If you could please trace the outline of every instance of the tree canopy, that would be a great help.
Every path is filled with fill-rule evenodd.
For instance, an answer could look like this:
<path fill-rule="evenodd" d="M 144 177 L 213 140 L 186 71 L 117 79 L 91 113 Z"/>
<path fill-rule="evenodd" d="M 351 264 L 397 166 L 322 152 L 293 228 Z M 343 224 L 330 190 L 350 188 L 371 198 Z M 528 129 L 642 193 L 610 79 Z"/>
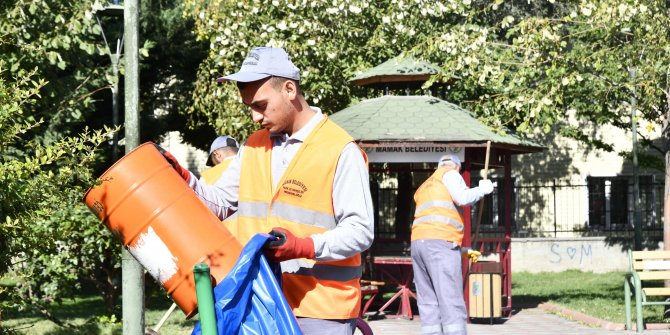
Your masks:
<path fill-rule="evenodd" d="M 446 99 L 473 111 L 481 121 L 498 131 L 540 136 L 554 130 L 603 150 L 613 150 L 611 140 L 598 131 L 598 125 L 606 124 L 630 130 L 631 107 L 637 109 L 641 142 L 666 154 L 668 147 L 654 147 L 654 137 L 660 125 L 668 132 L 670 53 L 668 3 L 658 0 L 505 1 L 499 0 L 388 0 L 271 1 L 190 0 L 174 3 L 164 0 L 141 1 L 141 141 L 156 140 L 167 130 L 180 130 L 185 140 L 205 149 L 216 131 L 244 139 L 256 128 L 239 98 L 234 84 L 216 84 L 217 76 L 234 72 L 252 47 L 267 45 L 284 47 L 301 70 L 301 86 L 310 102 L 328 113 L 339 111 L 364 96 L 363 90 L 348 83 L 354 76 L 395 56 L 411 56 L 437 64 L 441 71 L 424 86 L 439 84 L 446 88 Z M 110 149 L 111 97 L 109 90 L 114 78 L 95 14 L 105 1 L 0 1 L 0 118 L 0 274 L 11 272 L 20 278 L 18 289 L 5 291 L 0 306 L 40 307 L 76 292 L 81 278 L 90 279 L 110 294 L 110 307 L 118 289 L 118 245 L 81 203 L 83 192 L 110 163 Z M 118 18 L 100 18 L 103 26 L 119 29 Z M 664 163 L 649 158 L 642 163 L 666 169 Z M 116 38 L 107 33 L 112 48 Z"/>
<path fill-rule="evenodd" d="M 322 105 L 328 114 L 340 110 L 362 95 L 346 81 L 360 72 L 398 55 L 410 55 L 438 64 L 442 70 L 426 86 L 436 83 L 447 85 L 447 99 L 474 111 L 480 120 L 499 131 L 511 130 L 521 134 L 546 133 L 558 128 L 562 135 L 586 142 L 599 149 L 614 150 L 603 134 L 589 133 L 583 125 L 609 124 L 625 129 L 630 129 L 630 99 L 636 98 L 639 118 L 647 121 L 648 127 L 638 130 L 648 145 L 650 135 L 667 109 L 665 102 L 668 64 L 668 10 L 665 1 L 622 1 L 618 0 L 569 2 L 543 1 L 384 1 L 371 3 L 364 1 L 305 1 L 293 4 L 248 2 L 188 0 L 188 13 L 197 19 L 198 38 L 210 43 L 210 53 L 201 66 L 193 95 L 195 104 L 188 109 L 193 125 L 208 121 L 223 132 L 235 134 L 243 138 L 254 128 L 238 98 L 234 85 L 221 85 L 214 82 L 217 76 L 235 71 L 251 47 L 265 45 L 285 47 L 302 73 L 301 83 L 312 103 Z"/>
<path fill-rule="evenodd" d="M 79 271 L 71 271 L 83 265 L 84 272 L 95 270 L 84 263 L 95 263 L 101 256 L 95 252 L 97 248 L 105 249 L 105 239 L 100 236 L 99 230 L 83 229 L 78 224 L 87 222 L 80 214 L 82 207 L 73 205 L 80 201 L 82 189 L 93 182 L 90 166 L 95 159 L 95 149 L 106 137 L 103 131 L 83 131 L 74 136 L 59 136 L 45 144 L 37 137 L 31 134 L 45 126 L 43 119 L 35 119 L 35 109 L 42 90 L 50 83 L 35 78 L 41 74 L 38 69 L 16 76 L 8 76 L 7 61 L 0 56 L 0 158 L 0 215 L 0 274 L 11 273 L 18 281 L 17 289 L 0 288 L 0 293 L 3 297 L 0 309 L 12 306 L 21 309 L 32 308 L 40 311 L 47 317 L 52 318 L 44 306 L 72 293 L 79 285 Z M 89 244 L 76 243 L 89 239 Z M 6 41 L 0 38 L 0 48 Z"/>

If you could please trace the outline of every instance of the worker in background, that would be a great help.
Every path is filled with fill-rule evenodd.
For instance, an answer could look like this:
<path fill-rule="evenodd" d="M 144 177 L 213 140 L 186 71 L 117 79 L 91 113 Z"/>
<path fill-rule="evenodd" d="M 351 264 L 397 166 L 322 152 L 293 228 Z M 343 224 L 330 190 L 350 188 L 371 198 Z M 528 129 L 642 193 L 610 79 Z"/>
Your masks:
<path fill-rule="evenodd" d="M 237 141 L 233 137 L 227 136 L 218 136 L 212 143 L 210 147 L 208 159 L 206 165 L 210 167 L 201 173 L 201 181 L 205 182 L 208 185 L 213 185 L 222 175 L 234 158 L 238 151 L 239 146 Z"/>
<path fill-rule="evenodd" d="M 238 72 L 218 79 L 220 81 L 236 81 L 243 104 L 249 106 L 251 118 L 263 128 L 254 132 L 240 149 L 238 155 L 214 186 L 208 186 L 198 181 L 166 151 L 165 155 L 175 169 L 210 209 L 228 226 L 237 230 L 233 233 L 243 245 L 256 233 L 270 233 L 277 238 L 265 247 L 265 254 L 270 260 L 281 262 L 283 291 L 303 333 L 307 335 L 353 335 L 361 304 L 360 278 L 362 273 L 360 253 L 368 249 L 372 243 L 374 234 L 373 212 L 366 155 L 347 132 L 333 122 L 318 108 L 308 104 L 300 88 L 300 72 L 282 48 L 258 47 L 252 49 Z"/>
<path fill-rule="evenodd" d="M 468 188 L 459 172 L 461 165 L 460 159 L 454 155 L 445 155 L 440 158 L 437 169 L 417 190 L 414 196 L 416 207 L 411 236 L 411 255 L 413 263 L 414 280 L 417 292 L 417 302 L 421 319 L 422 334 L 439 334 L 462 335 L 467 333 L 466 325 L 467 316 L 463 294 L 462 263 L 461 258 L 462 252 L 476 261 L 480 253 L 461 247 L 464 231 L 464 222 L 460 213 L 456 206 L 465 206 L 473 204 L 494 190 L 490 180 L 481 180 L 478 187 Z"/>

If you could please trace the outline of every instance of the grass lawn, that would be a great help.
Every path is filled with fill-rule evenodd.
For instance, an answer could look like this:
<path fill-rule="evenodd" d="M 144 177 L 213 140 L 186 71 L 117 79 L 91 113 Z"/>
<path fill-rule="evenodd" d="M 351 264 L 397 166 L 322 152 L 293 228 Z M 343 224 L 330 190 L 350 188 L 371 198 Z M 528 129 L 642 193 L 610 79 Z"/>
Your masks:
<path fill-rule="evenodd" d="M 514 308 L 535 306 L 547 302 L 566 307 L 602 319 L 618 323 L 625 323 L 623 284 L 624 272 L 615 272 L 598 274 L 575 271 L 567 271 L 559 273 L 514 273 L 512 277 L 513 287 L 512 291 Z M 85 334 L 122 334 L 122 328 L 119 320 L 112 320 L 105 316 L 101 298 L 88 296 L 73 300 L 69 300 L 56 308 L 56 316 L 72 324 L 81 325 L 80 329 L 76 330 L 62 328 L 37 316 L 10 310 L 2 311 L 2 328 L 15 329 L 18 334 L 42 334 L 46 335 Z M 157 291 L 146 304 L 147 309 L 145 318 L 147 326 L 153 327 L 171 305 L 171 300 L 166 297 L 161 289 Z M 194 320 L 185 320 L 183 313 L 177 308 L 161 329 L 162 334 L 190 334 L 195 322 Z M 648 306 L 643 309 L 646 322 L 663 322 L 662 316 L 663 306 Z"/>
<path fill-rule="evenodd" d="M 587 314 L 605 320 L 618 323 L 625 323 L 624 290 L 623 286 L 624 272 L 613 272 L 600 274 L 577 271 L 567 271 L 558 273 L 512 273 L 512 286 L 513 306 L 534 306 L 541 303 L 548 302 Z M 643 311 L 645 321 L 650 323 L 663 322 L 663 306 L 644 306 Z M 632 316 L 635 323 L 635 310 L 633 297 Z"/>
<path fill-rule="evenodd" d="M 0 334 L 3 328 L 6 330 L 15 329 L 17 334 L 56 335 L 84 334 L 117 335 L 122 335 L 122 325 L 120 320 L 112 320 L 104 311 L 102 298 L 91 296 L 66 301 L 56 308 L 55 316 L 69 323 L 79 326 L 76 330 L 58 326 L 54 323 L 39 316 L 13 311 L 4 311 L 2 315 L 3 319 Z M 149 299 L 146 305 L 145 323 L 147 327 L 154 327 L 171 305 L 172 301 L 160 291 Z M 190 334 L 195 324 L 197 316 L 190 320 L 185 320 L 184 314 L 177 307 L 160 329 L 161 334 Z"/>

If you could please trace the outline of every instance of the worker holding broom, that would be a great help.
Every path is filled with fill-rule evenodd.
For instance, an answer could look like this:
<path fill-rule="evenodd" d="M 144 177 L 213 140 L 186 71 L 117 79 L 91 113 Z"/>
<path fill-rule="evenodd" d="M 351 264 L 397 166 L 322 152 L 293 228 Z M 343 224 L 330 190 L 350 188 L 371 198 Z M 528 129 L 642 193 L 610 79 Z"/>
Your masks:
<path fill-rule="evenodd" d="M 177 171 L 204 201 L 244 245 L 256 233 L 270 233 L 277 238 L 266 245 L 265 254 L 270 260 L 281 262 L 283 287 L 284 294 L 304 334 L 335 335 L 352 335 L 360 309 L 361 295 L 359 280 L 362 273 L 360 253 L 370 247 L 374 236 L 373 213 L 366 157 L 350 135 L 332 121 L 316 107 L 309 106 L 300 88 L 300 72 L 282 48 L 258 47 L 252 49 L 238 72 L 218 79 L 236 82 L 244 104 L 250 107 L 251 118 L 263 128 L 251 135 L 241 148 L 235 159 L 213 187 L 200 182 L 168 153 L 164 154 Z"/>
<path fill-rule="evenodd" d="M 475 203 L 494 190 L 490 180 L 486 179 L 481 180 L 478 187 L 468 188 L 459 172 L 461 165 L 460 159 L 454 155 L 444 155 L 439 160 L 437 169 L 417 190 L 414 196 L 416 207 L 411 236 L 411 255 L 413 264 L 414 280 L 417 292 L 417 302 L 421 319 L 422 334 L 439 334 L 462 335 L 467 333 L 466 324 L 467 316 L 463 294 L 463 287 L 461 253 L 466 254 L 475 262 L 480 253 L 461 247 L 464 231 L 464 222 L 456 206 L 466 206 Z"/>

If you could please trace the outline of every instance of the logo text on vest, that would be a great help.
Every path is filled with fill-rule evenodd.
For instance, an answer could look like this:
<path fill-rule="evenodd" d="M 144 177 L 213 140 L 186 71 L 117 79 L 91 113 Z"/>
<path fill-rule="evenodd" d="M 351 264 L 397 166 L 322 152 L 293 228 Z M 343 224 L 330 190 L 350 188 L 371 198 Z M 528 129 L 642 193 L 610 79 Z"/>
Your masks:
<path fill-rule="evenodd" d="M 308 189 L 303 182 L 300 181 L 295 179 L 289 179 L 284 182 L 282 186 L 282 189 L 284 193 L 298 197 L 302 197 L 303 194 L 308 191 Z"/>

